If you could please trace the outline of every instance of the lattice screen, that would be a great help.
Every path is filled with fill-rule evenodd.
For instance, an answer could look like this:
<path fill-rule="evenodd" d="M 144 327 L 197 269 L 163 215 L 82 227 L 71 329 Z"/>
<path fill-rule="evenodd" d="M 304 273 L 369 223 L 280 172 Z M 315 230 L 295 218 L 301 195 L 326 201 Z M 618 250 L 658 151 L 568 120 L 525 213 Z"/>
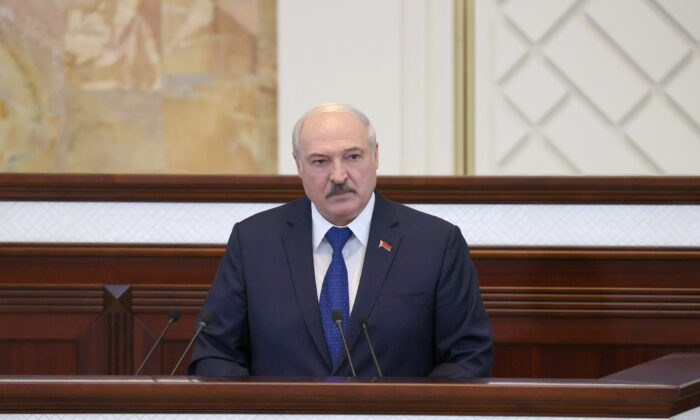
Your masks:
<path fill-rule="evenodd" d="M 476 174 L 650 174 L 700 174 L 700 0 L 477 0 L 475 4 L 476 80 Z"/>

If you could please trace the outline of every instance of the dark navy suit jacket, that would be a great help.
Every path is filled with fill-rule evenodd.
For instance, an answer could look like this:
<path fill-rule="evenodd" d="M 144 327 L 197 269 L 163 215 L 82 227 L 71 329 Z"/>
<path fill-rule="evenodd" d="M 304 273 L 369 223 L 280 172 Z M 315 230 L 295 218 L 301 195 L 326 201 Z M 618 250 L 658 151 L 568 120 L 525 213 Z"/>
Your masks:
<path fill-rule="evenodd" d="M 356 320 L 366 316 L 369 330 L 384 376 L 489 377 L 492 360 L 492 345 L 490 325 L 480 294 L 477 277 L 466 243 L 458 227 L 438 218 L 385 199 L 377 194 L 359 287 L 347 329 L 348 344 L 358 376 L 377 376 L 364 335 Z M 305 197 L 279 207 L 255 215 L 235 225 L 203 310 L 214 312 L 215 318 L 198 338 L 189 369 L 190 374 L 213 376 L 351 376 L 345 354 L 332 366 L 327 350 L 320 315 L 314 274 L 310 201 Z M 378 246 L 381 240 L 390 245 L 390 251 Z"/>

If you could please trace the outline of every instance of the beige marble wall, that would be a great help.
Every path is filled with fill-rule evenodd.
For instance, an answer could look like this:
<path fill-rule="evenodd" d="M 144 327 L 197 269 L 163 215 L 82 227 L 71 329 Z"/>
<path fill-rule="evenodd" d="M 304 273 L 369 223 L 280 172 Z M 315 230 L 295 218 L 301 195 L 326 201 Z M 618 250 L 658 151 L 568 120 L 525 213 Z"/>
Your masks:
<path fill-rule="evenodd" d="M 253 174 L 274 173 L 276 169 L 276 0 L 1 0 L 0 5 L 0 172 Z"/>

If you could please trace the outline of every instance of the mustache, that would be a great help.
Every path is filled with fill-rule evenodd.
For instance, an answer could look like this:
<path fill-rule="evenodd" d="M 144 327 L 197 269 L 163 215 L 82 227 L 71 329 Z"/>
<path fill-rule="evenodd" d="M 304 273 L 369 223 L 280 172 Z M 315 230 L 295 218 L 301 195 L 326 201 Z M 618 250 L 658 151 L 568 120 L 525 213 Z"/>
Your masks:
<path fill-rule="evenodd" d="M 329 198 L 335 195 L 348 192 L 351 193 L 355 193 L 356 191 L 346 183 L 339 184 L 335 183 L 333 183 L 332 182 L 330 191 L 326 194 L 325 198 Z"/>

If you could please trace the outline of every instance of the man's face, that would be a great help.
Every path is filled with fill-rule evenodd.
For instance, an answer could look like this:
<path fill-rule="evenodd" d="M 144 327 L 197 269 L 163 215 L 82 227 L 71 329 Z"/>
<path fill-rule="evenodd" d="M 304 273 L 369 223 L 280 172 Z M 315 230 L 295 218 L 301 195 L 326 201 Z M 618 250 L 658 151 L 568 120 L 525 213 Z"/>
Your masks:
<path fill-rule="evenodd" d="M 305 120 L 300 133 L 298 155 L 294 156 L 299 174 L 306 194 L 325 218 L 334 225 L 345 226 L 359 215 L 369 200 L 376 186 L 376 173 L 378 166 L 378 148 L 370 149 L 367 139 L 367 131 L 363 124 L 351 115 L 343 112 L 327 112 L 309 116 Z"/>

